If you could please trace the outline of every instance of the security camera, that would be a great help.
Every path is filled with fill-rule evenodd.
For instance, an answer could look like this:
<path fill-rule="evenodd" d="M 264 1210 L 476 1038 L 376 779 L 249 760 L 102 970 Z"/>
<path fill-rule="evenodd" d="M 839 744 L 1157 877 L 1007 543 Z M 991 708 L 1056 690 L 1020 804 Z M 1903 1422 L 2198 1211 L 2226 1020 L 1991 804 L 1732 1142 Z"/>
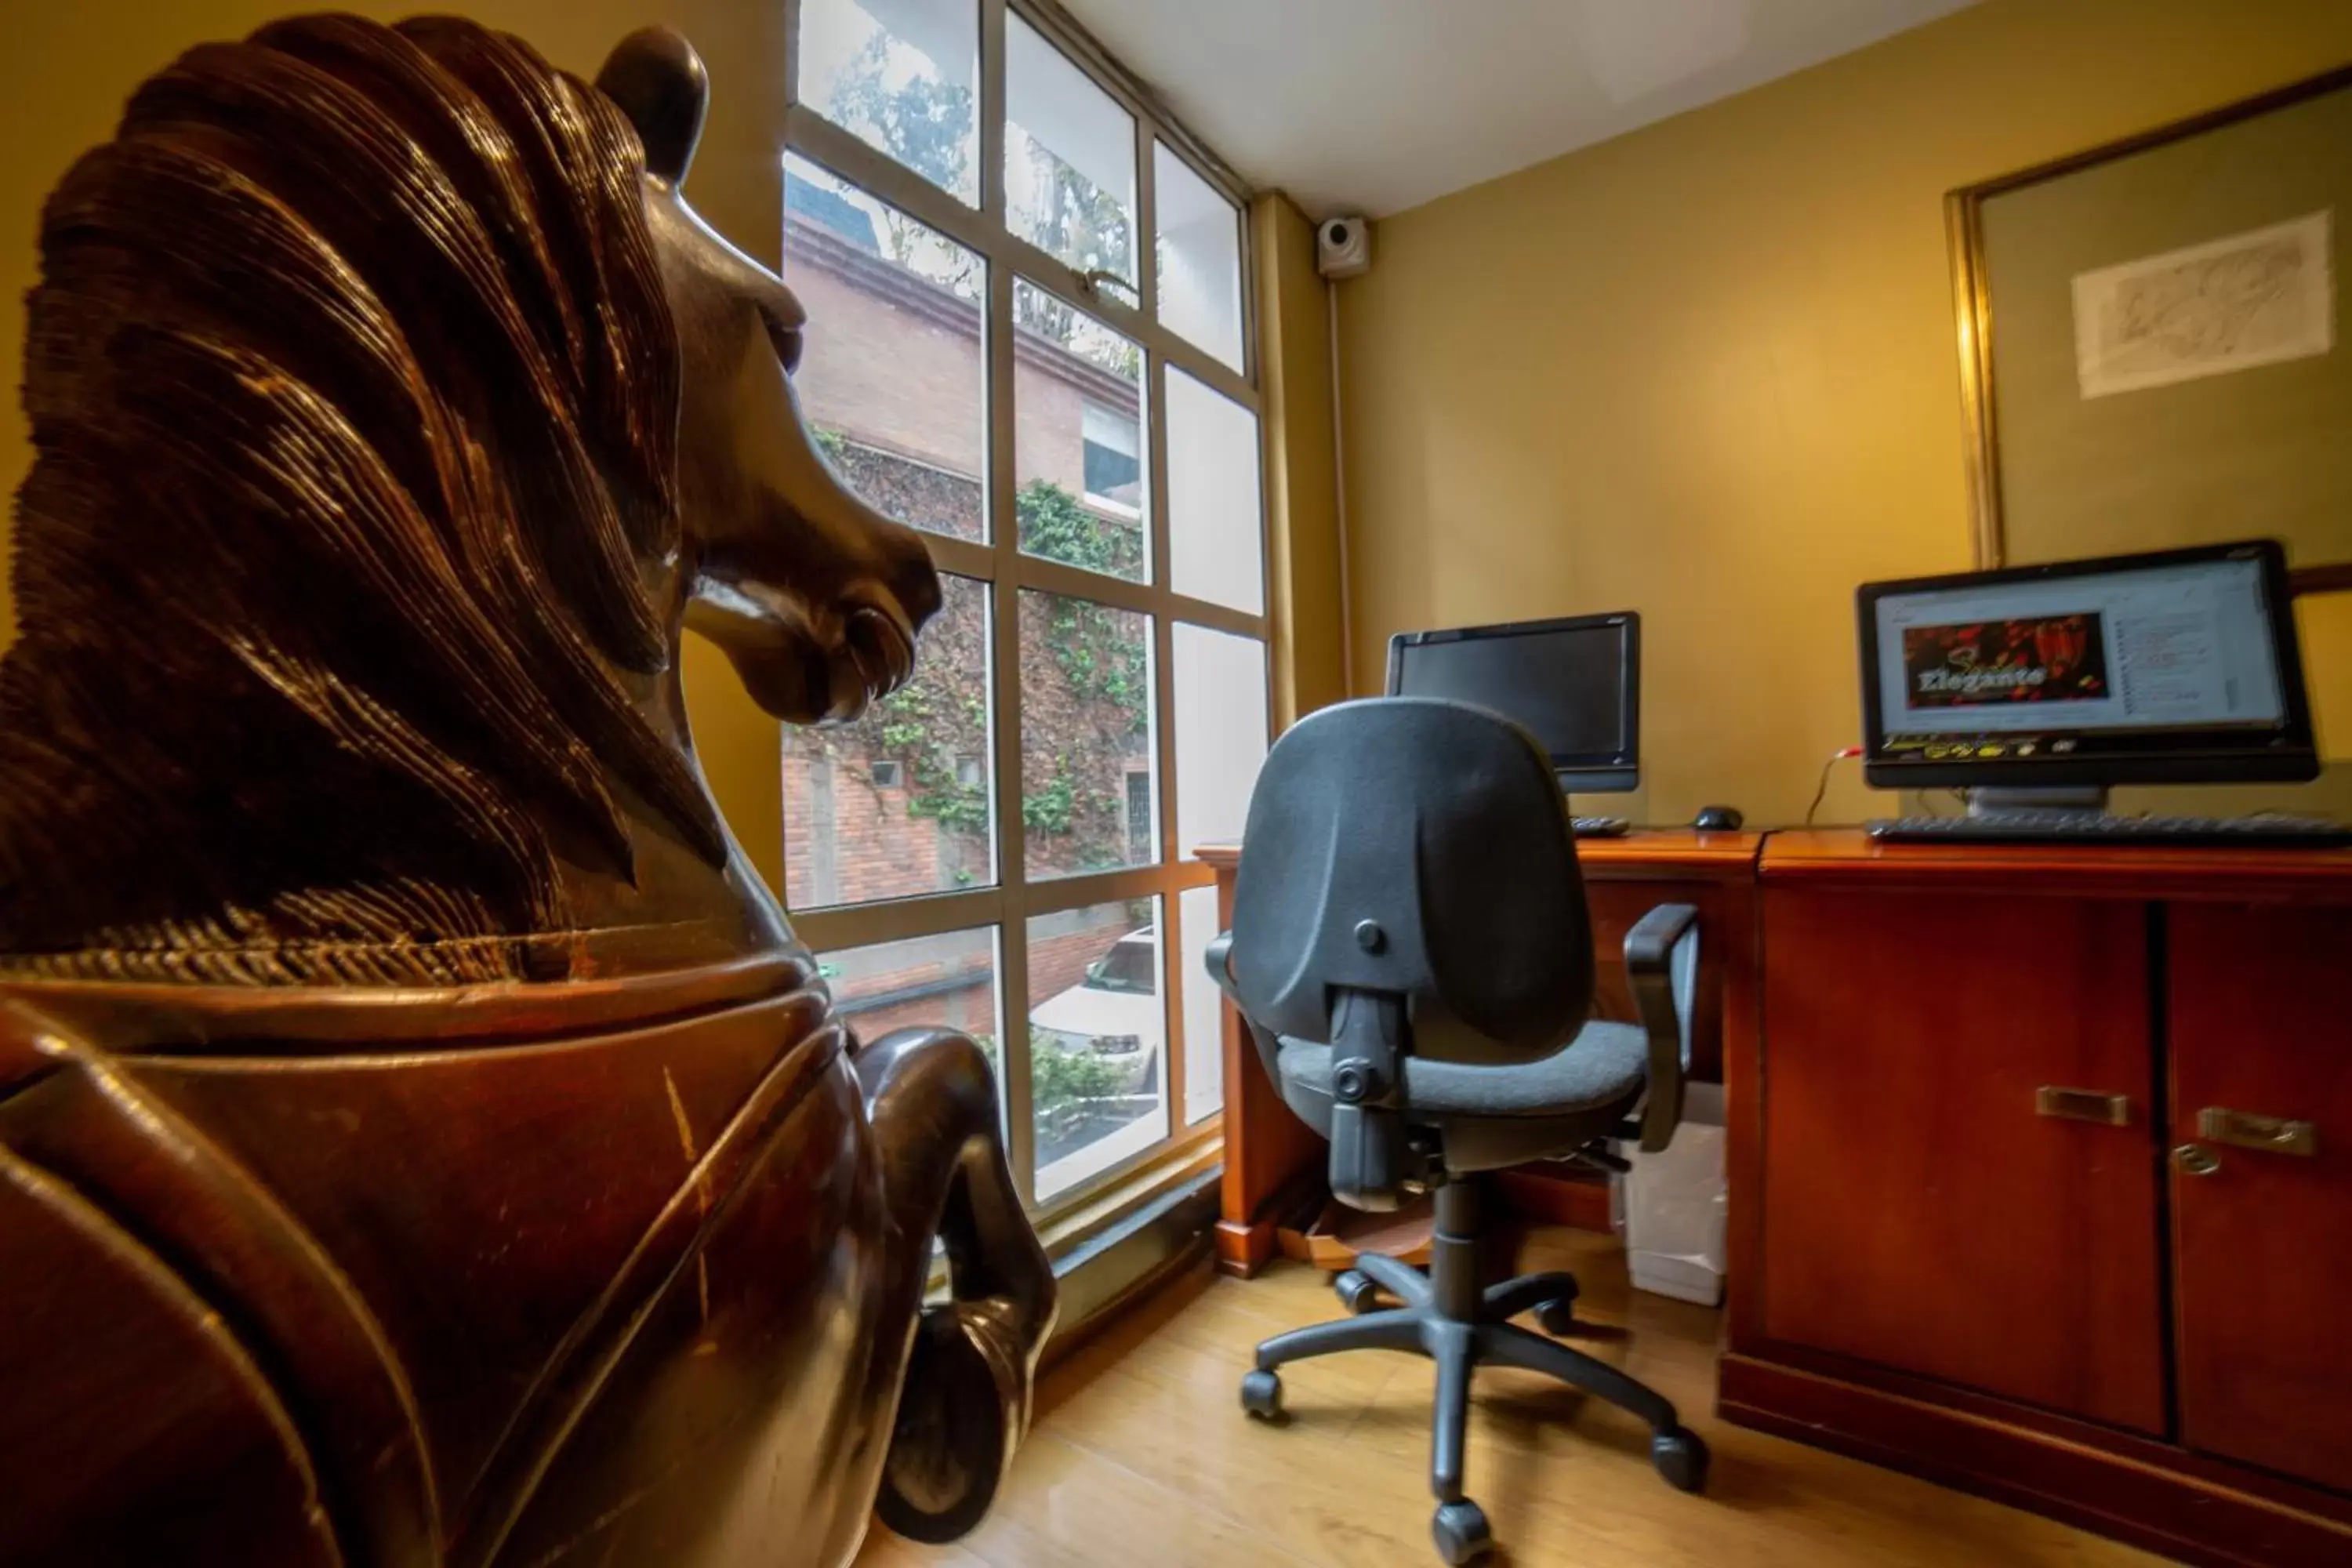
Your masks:
<path fill-rule="evenodd" d="M 1369 271 L 1371 258 L 1371 234 L 1370 222 L 1362 216 L 1330 217 L 1318 226 L 1318 267 L 1323 277 L 1336 279 L 1358 276 Z"/>

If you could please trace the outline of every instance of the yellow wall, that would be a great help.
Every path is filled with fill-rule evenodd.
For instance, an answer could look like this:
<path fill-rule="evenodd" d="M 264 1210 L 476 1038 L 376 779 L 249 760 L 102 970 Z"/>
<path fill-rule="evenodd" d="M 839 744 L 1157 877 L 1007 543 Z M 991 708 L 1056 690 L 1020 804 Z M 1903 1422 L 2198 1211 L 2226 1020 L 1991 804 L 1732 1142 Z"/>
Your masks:
<path fill-rule="evenodd" d="M 7 105 L 9 133 L 0 144 L 0 361 L 13 391 L 0 413 L 0 489 L 12 496 L 32 458 L 14 387 L 23 362 L 24 296 L 37 279 L 36 236 L 40 202 L 79 153 L 110 135 L 124 101 L 139 82 L 194 43 L 240 37 L 266 20 L 308 7 L 294 0 L 68 0 L 10 9 L 7 48 L 0 51 L 0 102 Z M 524 37 L 559 66 L 591 78 L 614 42 L 641 25 L 668 21 L 693 39 L 709 65 L 714 85 L 709 121 L 688 189 L 699 211 L 748 251 L 772 260 L 781 237 L 781 150 L 785 103 L 783 6 L 778 0 L 457 0 L 437 6 L 421 0 L 336 0 L 332 6 L 388 20 L 433 9 L 455 10 Z M 743 847 L 773 886 L 782 886 L 781 760 L 778 729 L 743 695 L 723 657 L 698 639 L 688 639 L 684 675 L 698 752 L 717 798 Z M 13 603 L 0 581 L 0 647 L 14 635 Z"/>
<path fill-rule="evenodd" d="M 1767 825 L 1801 818 L 1825 755 L 1859 739 L 1852 590 L 1860 581 L 1969 566 L 1953 321 L 1941 204 L 1943 193 L 2352 60 L 2352 5 L 2337 0 L 1988 0 L 1980 5 L 1754 91 L 1435 202 L 1378 225 L 1373 271 L 1341 287 L 1344 428 L 1357 689 L 1377 689 L 1385 638 L 1399 629 L 1633 607 L 1644 616 L 1643 817 L 1668 822 L 1720 799 Z M 2352 757 L 2352 596 L 2338 596 L 2305 620 L 2313 677 L 2334 754 Z M 1823 820 L 1878 812 L 1844 763 Z M 2321 787 L 2271 798 L 2344 811 L 2347 766 Z"/>
<path fill-rule="evenodd" d="M 1254 202 L 1250 215 L 1257 300 L 1267 479 L 1269 608 L 1273 620 L 1276 718 L 1281 727 L 1348 694 L 1343 680 L 1337 504 L 1328 288 L 1316 269 L 1313 226 L 1286 195 L 1269 192 Z"/>

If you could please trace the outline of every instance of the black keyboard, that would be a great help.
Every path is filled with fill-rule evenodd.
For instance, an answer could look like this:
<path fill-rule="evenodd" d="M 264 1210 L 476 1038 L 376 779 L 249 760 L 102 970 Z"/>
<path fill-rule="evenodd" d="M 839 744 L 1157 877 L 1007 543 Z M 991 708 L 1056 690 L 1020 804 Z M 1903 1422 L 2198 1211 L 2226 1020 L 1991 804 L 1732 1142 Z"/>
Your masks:
<path fill-rule="evenodd" d="M 1622 837 L 1630 832 L 1631 825 L 1628 819 L 1618 817 L 1592 816 L 1578 816 L 1570 819 L 1574 837 Z"/>
<path fill-rule="evenodd" d="M 2277 816 L 2224 817 L 2110 816 L 2101 812 L 1990 813 L 1962 816 L 1911 816 L 1871 821 L 1866 829 L 1872 838 L 1896 842 L 2138 844 L 2278 847 L 2352 847 L 2352 826 L 2320 817 Z"/>

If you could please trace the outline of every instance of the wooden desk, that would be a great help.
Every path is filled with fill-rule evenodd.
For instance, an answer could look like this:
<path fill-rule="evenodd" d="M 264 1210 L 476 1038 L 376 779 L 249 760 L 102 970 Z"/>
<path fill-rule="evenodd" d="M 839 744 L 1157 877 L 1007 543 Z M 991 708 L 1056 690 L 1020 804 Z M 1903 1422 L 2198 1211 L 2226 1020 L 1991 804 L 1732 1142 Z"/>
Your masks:
<path fill-rule="evenodd" d="M 1729 1342 L 1719 1381 L 1722 1415 L 2046 1512 L 2197 1563 L 2352 1562 L 2352 852 L 1875 846 L 1853 831 L 1772 835 L 1759 864 L 1762 975 L 1755 1006 L 1727 1020 L 1732 1226 Z M 2228 1147 L 2199 1130 L 2208 1106 L 2316 1122 L 2315 1153 Z M 2036 1110 L 2043 1088 L 2092 1091 L 2053 1116 Z M 2107 1106 L 2116 1121 L 2076 1119 Z"/>
<path fill-rule="evenodd" d="M 1706 834 L 1675 830 L 1638 832 L 1619 839 L 1581 839 L 1577 847 L 1591 913 L 1598 969 L 1595 1010 L 1601 1017 L 1633 1021 L 1622 963 L 1622 937 L 1642 914 L 1662 902 L 1690 902 L 1700 910 L 1702 970 L 1694 1049 L 1694 1076 L 1709 1081 L 1721 1077 L 1727 1016 L 1754 1012 L 1754 868 L 1764 839 L 1752 833 Z M 1235 1275 L 1253 1275 L 1274 1255 L 1277 1224 L 1303 1205 L 1312 1208 L 1324 1175 L 1327 1146 L 1282 1103 L 1236 1014 L 1226 1008 L 1223 1037 L 1225 1158 L 1216 1247 L 1221 1269 Z M 1554 1216 L 1584 1213 L 1577 1184 L 1556 1165 L 1512 1173 L 1515 1196 Z M 1198 858 L 1216 868 L 1221 929 L 1231 929 L 1233 887 L 1241 850 L 1227 845 L 1199 849 Z"/>

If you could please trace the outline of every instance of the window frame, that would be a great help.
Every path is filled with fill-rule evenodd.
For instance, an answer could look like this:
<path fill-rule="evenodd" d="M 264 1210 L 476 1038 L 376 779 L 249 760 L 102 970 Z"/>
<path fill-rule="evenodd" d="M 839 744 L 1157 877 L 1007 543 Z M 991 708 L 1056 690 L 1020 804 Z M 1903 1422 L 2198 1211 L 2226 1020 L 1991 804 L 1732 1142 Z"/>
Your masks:
<path fill-rule="evenodd" d="M 1185 1125 L 1184 988 L 1211 982 L 1181 972 L 1181 892 L 1214 884 L 1214 871 L 1178 842 L 1173 630 L 1178 620 L 1252 639 L 1263 648 L 1269 746 L 1276 726 L 1269 462 L 1248 186 L 1179 123 L 1053 0 L 977 0 L 980 205 L 971 206 L 803 102 L 799 79 L 801 0 L 782 0 L 790 81 L 779 159 L 795 153 L 980 256 L 987 273 L 982 327 L 988 543 L 923 533 L 937 569 L 987 583 L 992 597 L 992 758 L 995 885 L 791 913 L 796 936 L 817 952 L 993 926 L 1009 1162 L 1024 1200 L 1059 1234 L 1097 1209 L 1110 1216 L 1132 1205 L 1105 1194 L 1139 1173 L 1197 1173 L 1222 1140 L 1223 1110 Z M 1028 875 L 1023 797 L 1020 595 L 1024 590 L 1064 595 L 1147 616 L 1151 626 L 1155 796 L 1160 858 L 1150 865 L 1032 880 Z M 1160 899 L 1165 1125 L 1152 1145 L 1036 1204 L 1034 1100 L 1024 1022 L 1030 1014 L 1027 923 L 1032 917 L 1142 896 Z M 1014 284 L 1016 278 L 1127 336 L 1144 351 L 1142 443 L 1150 581 L 1136 584 L 1022 552 L 1016 515 Z M 1135 301 L 1123 280 L 1096 283 L 1008 226 L 1005 174 L 1006 16 L 1017 15 L 1133 118 Z M 1171 591 L 1165 380 L 1171 364 L 1249 410 L 1258 426 L 1260 566 L 1265 610 L 1254 615 Z M 1155 143 L 1162 145 L 1234 206 L 1243 367 L 1239 370 L 1160 322 Z"/>

